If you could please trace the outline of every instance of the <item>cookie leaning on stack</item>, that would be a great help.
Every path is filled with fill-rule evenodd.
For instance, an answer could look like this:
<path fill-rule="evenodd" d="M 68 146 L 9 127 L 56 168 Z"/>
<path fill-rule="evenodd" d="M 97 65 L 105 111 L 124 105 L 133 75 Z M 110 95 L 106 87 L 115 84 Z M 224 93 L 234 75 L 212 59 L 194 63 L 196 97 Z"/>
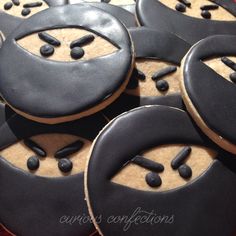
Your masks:
<path fill-rule="evenodd" d="M 229 35 L 225 36 L 221 35 L 222 36 L 213 36 L 205 39 L 193 46 L 186 56 L 183 65 L 183 79 L 181 84 L 184 100 L 188 110 L 201 129 L 215 142 L 224 149 L 235 154 L 236 154 L 236 141 L 235 137 L 236 127 L 235 118 L 236 114 L 235 97 L 236 88 L 234 84 L 236 76 L 236 65 L 235 61 L 236 57 L 236 44 L 235 42 L 236 36 Z M 211 48 L 207 46 L 211 44 Z"/>
<path fill-rule="evenodd" d="M 1 224 L 14 235 L 34 236 L 49 235 L 67 236 L 84 235 L 90 235 L 96 231 L 90 219 L 84 198 L 84 171 L 87 157 L 93 140 L 104 126 L 107 122 L 103 116 L 99 114 L 71 122 L 55 125 L 42 124 L 28 120 L 14 113 L 8 111 L 8 108 L 1 104 L 0 109 L 0 133 L 2 134 L 0 138 L 0 189 L 0 204 L 1 212 L 0 214 Z M 31 223 L 29 228 L 29 220 Z"/>
<path fill-rule="evenodd" d="M 103 111 L 106 116 L 110 119 L 115 117 L 123 112 L 133 109 L 133 108 L 145 105 L 165 105 L 185 109 L 180 94 L 180 89 L 179 84 L 182 75 L 179 72 L 179 67 L 182 59 L 185 55 L 190 47 L 190 45 L 181 39 L 171 33 L 155 30 L 145 27 L 138 27 L 136 28 L 130 28 L 129 31 L 134 44 L 135 52 L 135 67 L 126 89 L 122 95 L 112 104 Z"/>
<path fill-rule="evenodd" d="M 128 83 L 130 74 L 133 68 L 133 46 L 128 32 L 122 23 L 111 15 L 97 8 L 86 5 L 69 5 L 65 6 L 52 8 L 33 16 L 21 24 L 6 40 L 0 52 L 0 91 L 3 98 L 16 112 L 30 119 L 40 122 L 53 124 L 73 120 L 93 114 L 109 105 L 122 93 Z M 11 64 L 11 71 L 6 70 L 8 64 Z M 93 16 L 88 19 L 87 15 Z"/>
<path fill-rule="evenodd" d="M 86 178 L 85 182 L 86 196 L 90 213 L 93 217 L 93 221 L 101 235 L 158 235 L 162 236 L 171 235 L 195 236 L 200 235 L 232 235 L 235 229 L 236 209 L 235 199 L 236 195 L 236 159 L 230 160 L 227 153 L 223 152 L 206 137 L 201 132 L 192 122 L 187 113 L 178 109 L 162 106 L 150 106 L 138 108 L 123 114 L 109 123 L 98 136 L 93 145 L 85 174 Z M 95 218 L 100 215 L 104 216 L 102 222 L 97 223 Z"/>

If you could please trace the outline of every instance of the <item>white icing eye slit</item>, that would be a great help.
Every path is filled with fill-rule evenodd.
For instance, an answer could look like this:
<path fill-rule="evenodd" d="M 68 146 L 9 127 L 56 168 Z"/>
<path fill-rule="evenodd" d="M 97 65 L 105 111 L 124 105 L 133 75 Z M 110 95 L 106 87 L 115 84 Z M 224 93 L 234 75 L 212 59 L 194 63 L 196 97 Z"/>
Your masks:
<path fill-rule="evenodd" d="M 234 71 L 234 72 L 229 75 L 230 80 L 234 83 L 236 83 L 236 63 L 227 57 L 222 57 L 221 60 L 224 64 L 225 65 Z"/>
<path fill-rule="evenodd" d="M 92 34 L 88 34 L 84 36 L 75 40 L 70 43 L 70 55 L 72 59 L 76 60 L 81 59 L 84 55 L 85 53 L 83 48 L 82 47 L 87 45 L 91 43 L 95 40 L 95 36 Z M 38 35 L 41 40 L 48 43 L 40 47 L 40 53 L 42 56 L 47 58 L 48 57 L 53 55 L 56 47 L 57 47 L 61 46 L 61 42 L 57 39 L 49 34 L 45 32 L 40 32 Z"/>
<path fill-rule="evenodd" d="M 206 4 L 208 5 L 204 5 L 200 6 L 200 9 L 202 18 L 207 19 L 211 19 L 211 12 L 209 11 L 216 10 L 220 7 L 218 5 L 214 4 Z M 191 8 L 191 4 L 192 5 L 190 1 L 186 0 L 176 0 L 178 1 L 176 5 L 175 6 L 176 11 L 182 12 L 182 13 L 186 12 L 188 8 Z"/>
<path fill-rule="evenodd" d="M 25 17 L 31 14 L 31 9 L 34 8 L 38 8 L 42 6 L 43 4 L 43 2 L 41 1 L 34 1 L 27 3 L 23 4 L 22 2 L 21 4 L 21 0 L 11 0 L 10 2 L 10 0 L 6 2 L 3 6 L 3 7 L 5 11 L 8 11 L 14 8 L 14 7 L 18 7 L 22 9 L 21 12 L 21 16 Z"/>
<path fill-rule="evenodd" d="M 162 164 L 146 158 L 142 156 L 138 155 L 130 161 L 132 163 L 146 169 L 151 172 L 146 174 L 145 180 L 148 185 L 153 188 L 157 188 L 161 186 L 162 184 L 162 180 L 159 174 L 160 173 L 162 173 L 165 169 L 163 165 Z M 175 156 L 171 163 L 171 166 L 174 171 L 178 170 L 179 175 L 184 179 L 189 180 L 192 176 L 192 170 L 190 166 L 189 166 L 185 163 L 187 159 L 188 159 L 190 155 L 192 150 L 191 147 L 186 146 L 182 148 L 180 152 Z"/>
<path fill-rule="evenodd" d="M 177 67 L 175 66 L 168 66 L 164 68 L 157 71 L 152 75 L 152 79 L 155 83 L 155 86 L 158 91 L 164 93 L 168 91 L 169 89 L 169 83 L 163 78 L 165 77 L 176 72 L 177 71 Z M 139 83 L 138 81 L 142 81 L 143 83 L 146 79 L 146 75 L 143 72 L 136 68 L 135 68 L 131 76 L 130 81 L 127 87 L 129 89 L 135 89 L 138 87 Z"/>
<path fill-rule="evenodd" d="M 73 167 L 72 161 L 68 158 L 72 155 L 80 151 L 84 145 L 84 143 L 80 140 L 78 140 L 58 150 L 54 155 L 54 156 L 58 161 L 58 167 L 60 171 L 64 173 L 68 173 L 72 171 Z M 30 139 L 26 139 L 25 141 L 24 139 L 24 144 L 36 154 L 34 155 L 29 157 L 27 161 L 27 166 L 30 171 L 36 171 L 40 166 L 40 158 L 45 158 L 47 155 L 46 151 L 38 144 L 32 140 Z"/>

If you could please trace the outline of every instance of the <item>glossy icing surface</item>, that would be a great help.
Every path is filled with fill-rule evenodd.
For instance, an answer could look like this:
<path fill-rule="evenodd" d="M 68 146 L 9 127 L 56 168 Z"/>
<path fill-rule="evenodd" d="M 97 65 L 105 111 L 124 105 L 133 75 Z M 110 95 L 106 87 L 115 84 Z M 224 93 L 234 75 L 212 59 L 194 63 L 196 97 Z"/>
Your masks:
<path fill-rule="evenodd" d="M 28 0 L 21 0 L 19 5 L 13 5 L 11 9 L 7 11 L 5 10 L 4 9 L 4 4 L 11 2 L 9 1 L 3 0 L 5 1 L 1 1 L 0 6 L 1 11 L 0 12 L 0 31 L 2 31 L 5 36 L 8 36 L 25 18 L 30 16 L 37 12 L 38 12 L 47 8 L 51 6 L 65 5 L 67 2 L 67 0 L 45 0 L 37 1 L 43 4 L 42 5 L 42 6 L 34 8 L 28 8 L 26 9 L 30 9 L 30 14 L 26 16 L 22 16 L 23 5 L 27 3 L 31 3 L 34 1 Z"/>
<path fill-rule="evenodd" d="M 230 160 L 225 156 L 229 155 L 219 151 L 218 157 L 212 164 L 203 174 L 193 181 L 180 188 L 159 193 L 154 191 L 142 191 L 113 183 L 111 179 L 119 173 L 121 169 L 137 155 L 148 149 L 165 144 L 181 143 L 185 145 L 198 145 L 212 148 L 213 150 L 217 150 L 215 146 L 199 131 L 185 112 L 177 109 L 160 106 L 155 106 L 151 107 L 141 108 L 129 112 L 112 121 L 103 131 L 97 139 L 93 149 L 87 171 L 87 185 L 89 204 L 94 216 L 102 215 L 104 220 L 98 226 L 103 235 L 107 235 L 111 234 L 116 235 L 181 235 L 186 236 L 191 235 L 195 236 L 200 235 L 218 236 L 232 235 L 235 230 L 236 224 L 235 205 L 234 203 L 236 195 L 235 187 L 236 181 L 236 163 L 234 159 Z M 140 223 L 140 216 L 147 217 L 151 214 L 156 220 L 150 222 L 155 222 L 151 226 L 149 221 L 144 223 Z M 128 216 L 122 222 L 117 219 L 112 221 L 111 216 Z M 165 217 L 161 223 L 158 217 Z M 225 162 L 220 161 L 223 156 Z M 138 224 L 134 223 L 136 218 Z M 196 224 L 196 217 L 198 220 Z"/>
<path fill-rule="evenodd" d="M 168 76 L 163 76 L 163 79 L 168 81 L 170 88 L 167 92 L 159 92 L 155 86 L 155 82 L 151 78 L 154 73 L 160 70 L 161 67 L 166 68 L 169 64 L 177 67 L 180 65 L 182 59 L 185 55 L 190 47 L 190 45 L 181 39 L 170 33 L 161 31 L 157 31 L 146 27 L 141 27 L 139 28 L 130 28 L 129 30 L 134 44 L 136 60 L 136 66 L 145 76 L 145 80 L 139 81 L 135 76 L 131 76 L 130 82 L 134 81 L 136 87 L 131 89 L 127 85 L 127 89 L 115 102 L 105 109 L 104 114 L 109 118 L 113 118 L 117 115 L 134 108 L 144 105 L 164 105 L 176 107 L 183 109 L 184 107 L 179 92 L 178 78 L 179 76 L 178 71 Z"/>
<path fill-rule="evenodd" d="M 7 159 L 4 155 L 0 157 L 0 186 L 1 190 L 0 197 L 0 206 L 1 210 L 0 217 L 0 223 L 14 234 L 27 236 L 38 235 L 59 235 L 63 236 L 88 235 L 92 234 L 95 230 L 88 215 L 86 204 L 84 199 L 83 170 L 73 175 L 62 177 L 43 177 L 22 169 L 10 163 L 13 159 Z M 92 141 L 100 130 L 106 124 L 106 120 L 99 114 L 83 119 L 58 125 L 46 125 L 30 121 L 16 114 L 7 108 L 1 105 L 0 109 L 1 133 L 0 143 L 1 151 L 6 151 L 25 139 L 40 135 L 44 135 L 44 142 L 54 142 L 56 139 L 50 139 L 50 135 L 56 133 L 60 135 L 71 135 L 80 137 Z M 22 152 L 12 154 L 20 156 Z M 44 168 L 42 164 L 40 168 Z M 33 140 L 38 141 L 38 139 Z"/>
<path fill-rule="evenodd" d="M 138 20 L 141 25 L 150 27 L 155 29 L 160 30 L 171 32 L 191 44 L 193 44 L 202 39 L 208 36 L 216 34 L 236 34 L 236 28 L 235 26 L 236 22 L 232 21 L 222 21 L 199 19 L 187 16 L 177 11 L 170 8 L 159 1 L 155 0 L 146 1 L 144 0 L 137 0 L 137 16 Z M 234 1 L 232 4 L 228 4 L 228 8 L 234 9 L 229 5 L 235 5 Z M 177 22 L 174 25 L 173 22 Z"/>
<path fill-rule="evenodd" d="M 69 5 L 65 6 L 52 8 L 35 15 L 26 21 L 5 41 L 0 53 L 0 58 L 4 58 L 0 64 L 0 80 L 1 94 L 8 104 L 20 111 L 31 116 L 43 118 L 53 118 L 71 116 L 87 110 L 96 106 L 113 95 L 123 84 L 127 79 L 127 75 L 132 66 L 132 44 L 128 33 L 125 27 L 114 17 L 97 8 L 86 5 Z M 68 27 L 81 28 L 94 32 L 109 41 L 119 49 L 116 53 L 85 61 L 69 63 L 63 63 L 49 60 L 35 56 L 18 46 L 15 42 L 30 34 L 51 29 Z M 4 69 L 9 62 L 11 65 L 11 71 Z M 85 13 L 94 17 L 84 17 Z M 18 83 L 21 77 L 20 83 Z"/>
<path fill-rule="evenodd" d="M 234 133 L 236 130 L 236 123 L 234 118 L 236 113 L 236 109 L 234 99 L 236 88 L 234 84 L 230 82 L 204 63 L 204 60 L 215 58 L 220 58 L 226 56 L 236 56 L 235 43 L 236 36 L 212 36 L 200 42 L 191 49 L 186 58 L 184 68 L 184 85 L 187 93 L 194 106 L 201 117 L 210 129 L 217 133 L 220 136 L 234 144 L 236 143 L 236 139 Z M 228 67 L 221 62 L 221 67 Z M 206 45 L 211 45 L 211 47 L 207 47 Z"/>

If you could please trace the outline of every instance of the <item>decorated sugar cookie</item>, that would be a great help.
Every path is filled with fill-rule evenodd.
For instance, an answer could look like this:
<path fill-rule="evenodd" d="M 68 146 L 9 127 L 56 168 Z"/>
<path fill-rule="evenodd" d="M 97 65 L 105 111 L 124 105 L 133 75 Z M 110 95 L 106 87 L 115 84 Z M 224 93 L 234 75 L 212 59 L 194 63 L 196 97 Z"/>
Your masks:
<path fill-rule="evenodd" d="M 115 100 L 123 91 L 127 85 L 133 66 L 133 48 L 131 40 L 126 28 L 120 21 L 111 15 L 95 7 L 87 5 L 69 5 L 48 9 L 24 21 L 12 35 L 7 38 L 2 47 L 0 53 L 0 92 L 5 101 L 16 111 L 27 118 L 44 123 L 58 123 L 75 119 L 90 115 L 104 108 Z M 11 65 L 11 70 L 6 69 Z M 93 17 L 85 17 L 89 15 L 93 15 Z"/>
<path fill-rule="evenodd" d="M 0 5 L 0 29 L 6 38 L 24 19 L 25 19 L 35 14 L 52 6 L 63 5 L 67 3 L 67 0 L 1 0 Z"/>
<path fill-rule="evenodd" d="M 190 45 L 181 39 L 170 33 L 161 31 L 157 31 L 146 27 L 141 27 L 137 28 L 133 28 L 129 29 L 134 44 L 135 52 L 135 69 L 134 69 L 129 83 L 124 93 L 112 104 L 103 113 L 110 119 L 120 114 L 133 108 L 145 105 L 164 105 L 176 107 L 183 109 L 184 108 L 182 100 L 180 96 L 180 90 L 179 83 L 181 79 L 181 74 L 179 68 L 182 59 L 190 48 Z"/>
<path fill-rule="evenodd" d="M 236 20 L 236 4 L 234 0 L 226 0 L 222 1 L 216 0 L 185 0 L 181 1 L 177 0 L 137 0 L 137 17 L 140 24 L 146 26 L 159 30 L 167 31 L 173 33 L 191 44 L 193 44 L 206 37 L 216 34 L 236 34 L 236 26 L 235 28 Z"/>
<path fill-rule="evenodd" d="M 213 36 L 201 41 L 194 46 L 186 56 L 183 66 L 183 79 L 181 84 L 182 86 L 183 97 L 188 110 L 201 129 L 216 143 L 223 148 L 235 154 L 236 154 L 236 139 L 235 135 L 236 127 L 235 119 L 236 111 L 236 107 L 234 99 L 236 89 L 235 85 L 236 65 L 236 44 L 235 42 L 236 36 L 225 36 Z"/>
<path fill-rule="evenodd" d="M 86 197 L 91 215 L 95 218 L 94 222 L 101 235 L 126 235 L 130 236 L 137 235 L 157 235 L 164 236 L 168 235 L 195 236 L 201 235 L 218 236 L 234 235 L 236 227 L 236 207 L 235 203 L 236 193 L 236 160 L 221 151 L 199 131 L 186 112 L 178 109 L 162 106 L 150 106 L 136 109 L 123 114 L 107 125 L 99 135 L 94 143 L 86 172 Z M 96 216 L 102 216 L 102 221 L 96 222 Z"/>
<path fill-rule="evenodd" d="M 106 123 L 106 120 L 99 114 L 86 118 L 75 121 L 57 125 L 47 125 L 34 122 L 15 114 L 10 116 L 1 117 L 0 129 L 1 134 L 0 141 L 0 206 L 1 210 L 0 215 L 0 223 L 10 232 L 14 235 L 32 236 L 53 235 L 63 236 L 90 235 L 95 232 L 91 219 L 88 214 L 86 204 L 84 198 L 84 173 L 86 159 L 93 140 Z M 5 109 L 1 106 L 1 116 Z"/>

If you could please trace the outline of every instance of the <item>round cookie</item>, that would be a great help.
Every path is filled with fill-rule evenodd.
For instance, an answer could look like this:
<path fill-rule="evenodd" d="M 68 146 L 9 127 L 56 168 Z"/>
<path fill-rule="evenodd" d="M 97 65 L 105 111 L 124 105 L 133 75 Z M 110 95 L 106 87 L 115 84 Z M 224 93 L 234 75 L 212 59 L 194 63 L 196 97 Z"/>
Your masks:
<path fill-rule="evenodd" d="M 220 1 L 216 0 L 209 1 L 205 0 L 182 1 L 172 0 L 152 0 L 148 1 L 144 0 L 137 0 L 137 6 L 136 11 L 138 20 L 140 25 L 170 32 L 178 36 L 192 45 L 202 39 L 215 34 L 236 34 L 236 24 L 235 20 L 236 12 L 235 2 L 231 0 Z M 218 8 L 211 10 L 202 10 L 211 5 L 218 6 Z M 180 5 L 186 10 L 182 11 L 176 5 Z M 212 16 L 209 19 L 209 14 Z M 180 2 L 186 2 L 184 4 Z"/>
<path fill-rule="evenodd" d="M 222 36 L 213 36 L 205 39 L 196 44 L 189 52 L 186 57 L 183 66 L 183 79 L 181 84 L 184 101 L 189 111 L 196 122 L 206 135 L 207 135 L 220 146 L 230 152 L 236 154 L 236 139 L 234 134 L 236 131 L 236 124 L 235 120 L 236 110 L 234 99 L 236 88 L 233 81 L 236 69 L 236 57 L 235 42 L 236 36 Z"/>
<path fill-rule="evenodd" d="M 25 19 L 31 16 L 36 13 L 48 8 L 48 7 L 62 5 L 67 4 L 67 0 L 2 0 L 0 3 L 0 31 L 2 31 L 3 35 L 6 37 Z"/>
<path fill-rule="evenodd" d="M 55 125 L 49 125 L 32 122 L 16 114 L 3 123 L 0 128 L 1 132 L 0 143 L 0 186 L 1 190 L 0 195 L 0 223 L 10 232 L 15 235 L 31 236 L 54 235 L 63 236 L 90 235 L 96 231 L 90 217 L 87 211 L 87 207 L 84 199 L 84 171 L 87 157 L 91 144 L 93 140 L 106 123 L 106 121 L 103 116 L 99 114 L 71 122 Z"/>
<path fill-rule="evenodd" d="M 111 119 L 120 114 L 133 108 L 145 105 L 164 105 L 176 107 L 182 109 L 184 109 L 183 103 L 180 94 L 179 82 L 182 76 L 179 72 L 179 67 L 182 59 L 188 51 L 190 47 L 190 45 L 173 34 L 166 32 L 158 31 L 145 27 L 140 27 L 138 28 L 133 28 L 129 29 L 134 44 L 135 52 L 135 69 L 134 69 L 128 85 L 124 93 L 113 103 L 104 110 L 104 114 L 110 119 Z M 160 83 L 167 84 L 167 89 L 163 91 L 163 87 L 160 86 Z"/>
<path fill-rule="evenodd" d="M 95 140 L 85 175 L 86 191 L 86 197 L 91 216 L 102 216 L 103 220 L 98 223 L 94 222 L 101 235 L 158 235 L 162 236 L 171 235 L 191 236 L 204 235 L 217 236 L 233 235 L 236 225 L 236 207 L 235 202 L 236 192 L 235 188 L 236 180 L 236 159 L 227 158 L 228 154 L 220 150 L 196 128 L 186 112 L 173 108 L 162 106 L 150 106 L 136 109 L 123 114 L 109 123 Z M 226 162 L 221 161 L 222 156 Z"/>
<path fill-rule="evenodd" d="M 87 5 L 69 5 L 51 8 L 39 13 L 24 21 L 12 35 L 7 38 L 2 47 L 0 53 L 0 91 L 3 98 L 15 111 L 28 118 L 43 123 L 58 123 L 77 119 L 94 113 L 104 108 L 115 100 L 122 92 L 125 88 L 129 80 L 130 73 L 133 67 L 133 49 L 131 40 L 129 34 L 123 24 L 111 15 L 97 8 Z M 90 14 L 94 16 L 90 18 L 85 17 Z M 5 70 L 11 64 L 11 70 Z"/>

